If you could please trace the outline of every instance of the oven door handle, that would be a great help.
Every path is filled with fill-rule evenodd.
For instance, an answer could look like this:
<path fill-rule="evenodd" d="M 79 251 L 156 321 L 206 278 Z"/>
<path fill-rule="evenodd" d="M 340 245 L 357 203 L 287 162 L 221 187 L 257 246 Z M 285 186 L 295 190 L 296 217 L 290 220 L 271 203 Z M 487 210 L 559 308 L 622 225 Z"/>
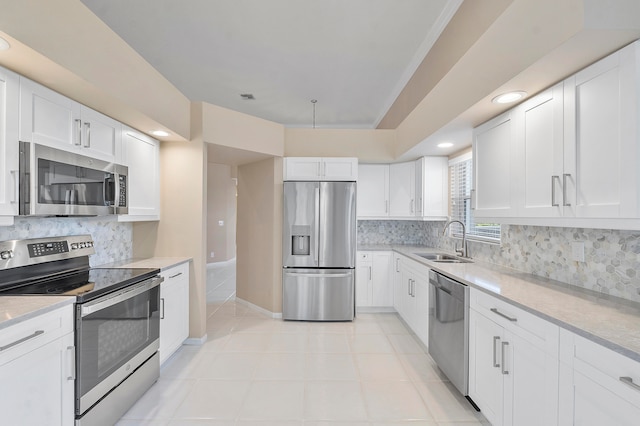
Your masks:
<path fill-rule="evenodd" d="M 114 305 L 143 293 L 159 285 L 164 280 L 161 276 L 157 276 L 117 292 L 95 300 L 82 305 L 81 310 L 81 317 L 84 317 L 98 311 Z"/>

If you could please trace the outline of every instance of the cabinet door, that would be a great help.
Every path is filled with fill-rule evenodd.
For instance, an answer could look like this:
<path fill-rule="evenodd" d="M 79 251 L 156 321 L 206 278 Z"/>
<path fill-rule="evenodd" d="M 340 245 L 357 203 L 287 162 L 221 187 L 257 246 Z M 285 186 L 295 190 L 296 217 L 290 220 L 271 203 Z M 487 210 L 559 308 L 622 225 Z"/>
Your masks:
<path fill-rule="evenodd" d="M 439 218 L 446 219 L 449 213 L 449 182 L 448 157 L 423 157 L 423 172 L 421 177 L 422 187 L 421 192 L 416 185 L 416 191 L 417 197 L 422 197 L 422 202 L 418 201 L 418 205 L 422 205 L 422 212 L 421 216 L 431 218 Z M 416 176 L 419 177 L 416 168 Z"/>
<path fill-rule="evenodd" d="M 306 180 L 315 181 L 319 180 L 321 173 L 322 159 L 318 157 L 289 157 L 284 159 L 284 180 L 299 180 L 304 181 Z"/>
<path fill-rule="evenodd" d="M 502 327 L 498 325 L 473 309 L 470 309 L 469 316 L 469 395 L 480 408 L 482 412 L 492 425 L 499 426 L 503 424 L 503 404 L 504 396 L 503 373 L 503 351 L 504 335 Z"/>
<path fill-rule="evenodd" d="M 504 393 L 506 398 L 504 405 L 505 410 L 504 421 L 506 425 L 523 426 L 547 425 L 552 426 L 558 424 L 558 403 L 559 363 L 557 357 L 546 354 L 541 348 L 512 333 L 506 333 L 505 340 L 509 345 L 505 348 L 502 371 L 506 372 Z"/>
<path fill-rule="evenodd" d="M 561 217 L 565 208 L 570 209 L 571 201 L 564 198 L 569 196 L 564 185 L 569 177 L 563 174 L 563 84 L 560 83 L 516 108 L 514 112 L 519 144 L 523 154 L 518 157 L 522 159 L 521 167 L 517 168 L 516 172 L 520 174 L 520 186 L 522 190 L 518 194 L 519 203 L 518 216 L 523 217 Z"/>
<path fill-rule="evenodd" d="M 414 328 L 416 312 L 416 300 L 414 296 L 415 278 L 413 271 L 407 266 L 407 262 L 403 262 L 402 275 L 402 280 L 403 287 L 402 298 L 401 315 L 404 320 L 410 327 L 413 331 Z"/>
<path fill-rule="evenodd" d="M 402 268 L 403 256 L 397 253 L 394 253 L 393 260 L 393 273 L 392 271 L 393 279 L 394 294 L 393 297 L 393 306 L 396 311 L 402 316 L 402 304 L 404 292 L 407 290 L 403 282 Z"/>
<path fill-rule="evenodd" d="M 73 151 L 79 149 L 81 142 L 81 131 L 80 104 L 54 91 L 22 77 L 20 83 L 20 140 L 37 143 L 66 150 Z"/>
<path fill-rule="evenodd" d="M 575 197 L 575 217 L 600 218 L 638 218 L 638 189 L 640 182 L 637 164 L 638 154 L 638 69 L 637 65 L 639 44 L 634 43 L 587 68 L 565 81 L 566 93 L 565 115 L 567 121 L 565 137 L 565 173 L 570 174 L 568 191 Z"/>
<path fill-rule="evenodd" d="M 2 222 L 8 225 L 18 213 L 18 173 L 19 163 L 18 159 L 19 97 L 19 75 L 0 67 L 0 123 L 3 123 L 0 127 L 0 216 L 9 216 L 8 222 Z"/>
<path fill-rule="evenodd" d="M 391 164 L 389 169 L 390 207 L 390 216 L 395 217 L 410 217 L 415 216 L 416 212 L 415 207 L 415 162 Z"/>
<path fill-rule="evenodd" d="M 429 313 L 429 294 L 428 271 L 426 277 L 422 274 L 416 275 L 415 292 L 416 309 L 415 320 L 415 329 L 414 331 L 424 345 L 428 347 Z"/>
<path fill-rule="evenodd" d="M 161 285 L 160 293 L 161 303 L 160 344 L 159 352 L 161 364 L 169 358 L 182 344 L 189 334 L 189 264 L 185 263 L 162 272 L 161 274 L 165 280 Z"/>
<path fill-rule="evenodd" d="M 514 217 L 516 213 L 515 194 L 514 163 L 516 159 L 516 148 L 514 142 L 515 138 L 511 112 L 507 112 L 474 129 L 473 140 L 473 171 L 474 177 L 473 182 L 474 188 L 472 198 L 472 206 L 475 217 Z"/>
<path fill-rule="evenodd" d="M 159 142 L 132 129 L 127 128 L 123 133 L 124 154 L 123 159 L 128 168 L 129 213 L 125 216 L 118 216 L 119 220 L 129 221 L 138 220 L 159 220 L 160 212 L 160 177 L 159 154 Z"/>
<path fill-rule="evenodd" d="M 357 181 L 358 177 L 358 162 L 357 158 L 344 158 L 337 157 L 333 158 L 322 158 L 322 167 L 321 176 L 322 180 L 333 181 Z"/>
<path fill-rule="evenodd" d="M 372 306 L 385 307 L 389 307 L 393 306 L 393 285 L 391 277 L 392 253 L 390 252 L 372 252 Z"/>
<path fill-rule="evenodd" d="M 371 253 L 359 252 L 357 254 L 356 277 L 356 287 L 355 291 L 356 295 L 356 306 L 360 307 L 363 306 L 372 306 L 372 264 Z"/>
<path fill-rule="evenodd" d="M 361 164 L 358 168 L 358 172 L 359 176 L 357 192 L 357 216 L 360 218 L 373 217 L 385 217 L 389 215 L 389 165 L 385 164 Z"/>
<path fill-rule="evenodd" d="M 122 163 L 122 127 L 121 123 L 87 107 L 81 105 L 82 130 L 81 134 L 82 142 L 81 144 L 82 148 L 81 154 L 94 157 L 107 161 Z"/>

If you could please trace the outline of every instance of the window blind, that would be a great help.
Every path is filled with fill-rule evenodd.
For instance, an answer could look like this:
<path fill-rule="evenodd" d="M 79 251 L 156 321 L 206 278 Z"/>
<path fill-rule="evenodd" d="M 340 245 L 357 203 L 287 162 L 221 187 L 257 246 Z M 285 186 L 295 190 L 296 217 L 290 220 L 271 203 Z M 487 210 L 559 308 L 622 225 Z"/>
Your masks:
<path fill-rule="evenodd" d="M 500 224 L 476 223 L 471 206 L 471 194 L 473 174 L 471 154 L 467 154 L 452 160 L 449 167 L 451 188 L 450 211 L 452 220 L 459 220 L 465 224 L 468 239 L 473 240 L 479 240 L 491 242 L 500 242 Z M 450 235 L 457 237 L 462 237 L 462 227 L 455 223 L 450 226 Z"/>

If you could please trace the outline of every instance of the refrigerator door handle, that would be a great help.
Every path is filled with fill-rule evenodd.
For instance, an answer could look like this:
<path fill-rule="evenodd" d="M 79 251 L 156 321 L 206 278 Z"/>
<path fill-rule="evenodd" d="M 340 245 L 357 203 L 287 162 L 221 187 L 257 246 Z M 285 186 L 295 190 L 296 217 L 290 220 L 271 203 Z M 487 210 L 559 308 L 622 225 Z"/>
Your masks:
<path fill-rule="evenodd" d="M 317 183 L 315 189 L 315 218 L 314 223 L 315 231 L 315 265 L 319 267 L 322 261 L 320 249 L 320 223 L 321 219 L 320 214 L 320 183 Z"/>
<path fill-rule="evenodd" d="M 344 278 L 349 277 L 353 274 L 349 273 L 330 274 L 314 273 L 304 273 L 284 272 L 289 276 L 299 277 L 320 278 Z"/>

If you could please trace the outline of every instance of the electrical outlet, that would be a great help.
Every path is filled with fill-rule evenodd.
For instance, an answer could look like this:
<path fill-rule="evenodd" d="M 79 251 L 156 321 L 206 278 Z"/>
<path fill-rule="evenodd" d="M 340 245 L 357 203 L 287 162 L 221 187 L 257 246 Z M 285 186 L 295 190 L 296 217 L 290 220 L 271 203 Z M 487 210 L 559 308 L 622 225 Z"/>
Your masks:
<path fill-rule="evenodd" d="M 584 242 L 572 242 L 572 260 L 574 261 L 581 262 L 585 262 Z"/>
<path fill-rule="evenodd" d="M 212 251 L 210 254 L 210 258 L 214 258 L 215 256 L 214 252 Z"/>

